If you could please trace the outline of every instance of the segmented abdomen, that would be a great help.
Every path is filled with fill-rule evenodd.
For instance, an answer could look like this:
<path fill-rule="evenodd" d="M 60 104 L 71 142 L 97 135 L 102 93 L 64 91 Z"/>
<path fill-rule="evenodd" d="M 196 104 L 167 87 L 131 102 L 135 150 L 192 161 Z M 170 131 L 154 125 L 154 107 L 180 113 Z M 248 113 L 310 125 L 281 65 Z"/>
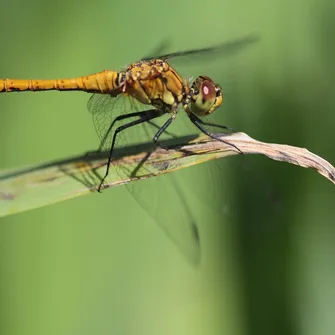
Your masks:
<path fill-rule="evenodd" d="M 106 70 L 101 72 L 86 76 L 74 78 L 66 79 L 43 80 L 11 79 L 0 79 L 0 92 L 8 92 L 31 91 L 56 90 L 62 91 L 65 90 L 75 90 L 98 93 L 108 93 L 113 90 L 119 88 L 119 72 Z"/>

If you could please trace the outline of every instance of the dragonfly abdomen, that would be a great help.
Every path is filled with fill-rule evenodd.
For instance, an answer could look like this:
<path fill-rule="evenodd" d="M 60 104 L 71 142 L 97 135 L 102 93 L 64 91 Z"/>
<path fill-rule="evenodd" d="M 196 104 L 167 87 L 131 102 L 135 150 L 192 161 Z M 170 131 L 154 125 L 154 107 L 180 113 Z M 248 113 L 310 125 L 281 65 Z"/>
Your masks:
<path fill-rule="evenodd" d="M 98 93 L 108 93 L 119 88 L 119 72 L 106 70 L 104 71 L 87 76 L 67 79 L 54 79 L 50 80 L 28 79 L 0 79 L 0 92 L 9 92 L 32 91 L 57 90 L 62 91 L 74 90 Z"/>

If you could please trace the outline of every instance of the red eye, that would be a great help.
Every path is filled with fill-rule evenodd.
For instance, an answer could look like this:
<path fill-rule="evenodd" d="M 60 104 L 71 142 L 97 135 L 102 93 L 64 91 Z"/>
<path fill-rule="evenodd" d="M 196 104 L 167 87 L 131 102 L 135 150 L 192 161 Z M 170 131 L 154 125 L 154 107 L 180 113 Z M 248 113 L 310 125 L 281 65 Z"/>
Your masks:
<path fill-rule="evenodd" d="M 215 85 L 211 82 L 207 80 L 205 80 L 201 85 L 201 89 L 203 101 L 207 101 L 212 100 L 216 98 L 216 92 Z"/>

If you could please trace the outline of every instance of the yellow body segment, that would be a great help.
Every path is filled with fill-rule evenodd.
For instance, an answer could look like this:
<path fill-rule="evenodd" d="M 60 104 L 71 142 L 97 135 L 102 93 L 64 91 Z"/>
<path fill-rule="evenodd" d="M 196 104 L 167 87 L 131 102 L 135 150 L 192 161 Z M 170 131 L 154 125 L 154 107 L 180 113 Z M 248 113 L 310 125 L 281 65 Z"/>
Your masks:
<path fill-rule="evenodd" d="M 0 92 L 32 91 L 55 90 L 79 90 L 89 92 L 94 92 L 107 93 L 118 88 L 117 85 L 118 72 L 106 70 L 104 71 L 90 75 L 76 78 L 66 79 L 43 80 L 11 79 L 6 79 L 4 80 L 0 79 Z"/>

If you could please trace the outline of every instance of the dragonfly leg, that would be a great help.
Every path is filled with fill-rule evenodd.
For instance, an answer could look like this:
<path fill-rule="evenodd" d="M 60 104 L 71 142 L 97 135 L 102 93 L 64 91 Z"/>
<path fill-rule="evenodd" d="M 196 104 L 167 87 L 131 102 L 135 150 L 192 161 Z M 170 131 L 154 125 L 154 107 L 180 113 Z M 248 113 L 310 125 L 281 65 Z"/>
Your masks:
<path fill-rule="evenodd" d="M 231 146 L 233 147 L 242 154 L 244 153 L 235 145 L 226 141 L 225 141 L 218 137 L 208 132 L 204 125 L 207 125 L 202 120 L 192 113 L 191 114 L 190 112 L 189 117 L 193 124 L 205 134 L 210 137 L 221 142 Z"/>
<path fill-rule="evenodd" d="M 172 122 L 176 117 L 177 114 L 175 112 L 163 125 L 158 131 L 155 135 L 153 139 L 156 145 L 164 149 L 169 150 L 168 147 L 164 146 L 158 142 L 159 137 L 163 134 L 162 133 L 166 131 L 166 130 Z"/>
<path fill-rule="evenodd" d="M 99 186 L 98 188 L 98 192 L 101 192 L 102 187 L 105 180 L 109 173 L 110 166 L 113 152 L 116 140 L 117 134 L 126 129 L 131 127 L 148 121 L 157 117 L 162 116 L 161 111 L 155 110 L 148 110 L 150 111 L 145 111 L 134 113 L 127 114 L 119 117 L 114 120 L 112 124 L 114 124 L 118 118 L 118 120 L 125 119 L 130 117 L 139 116 L 140 118 L 136 120 L 132 121 L 117 128 L 114 133 L 109 153 L 107 165 L 105 174 L 101 181 Z M 110 126 L 108 131 L 109 133 L 112 127 L 111 128 Z"/>
<path fill-rule="evenodd" d="M 158 125 L 152 121 L 148 121 L 148 125 L 149 124 L 157 129 L 159 129 L 162 127 Z M 169 136 L 174 137 L 172 138 L 176 138 L 178 137 L 174 134 L 166 130 L 163 132 Z"/>
<path fill-rule="evenodd" d="M 103 138 L 97 151 L 102 151 L 103 148 L 107 139 L 108 139 L 110 133 L 114 126 L 117 121 L 120 121 L 129 118 L 134 117 L 138 117 L 141 119 L 150 114 L 150 112 L 154 112 L 155 116 L 156 115 L 158 111 L 153 109 L 152 110 L 146 111 L 135 112 L 122 115 L 120 115 L 114 119 L 106 132 Z"/>
<path fill-rule="evenodd" d="M 199 118 L 199 122 L 203 125 L 214 127 L 216 127 L 222 129 L 226 129 L 227 131 L 234 132 L 238 132 L 235 129 L 222 125 L 217 124 L 213 123 L 205 122 Z"/>

